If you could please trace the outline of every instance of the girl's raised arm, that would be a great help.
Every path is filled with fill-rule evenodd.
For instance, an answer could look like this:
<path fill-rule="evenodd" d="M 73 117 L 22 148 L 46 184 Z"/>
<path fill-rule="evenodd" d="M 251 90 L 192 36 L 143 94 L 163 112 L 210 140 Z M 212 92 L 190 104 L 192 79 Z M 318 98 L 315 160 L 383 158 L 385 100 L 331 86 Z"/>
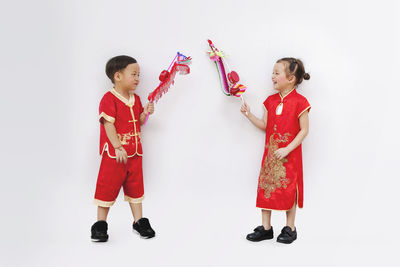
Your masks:
<path fill-rule="evenodd" d="M 246 116 L 250 121 L 254 125 L 258 128 L 264 131 L 266 130 L 267 120 L 267 110 L 265 110 L 264 114 L 262 119 L 257 118 L 255 115 L 250 112 L 250 108 L 246 102 L 245 101 L 241 108 L 241 110 L 242 114 Z"/>

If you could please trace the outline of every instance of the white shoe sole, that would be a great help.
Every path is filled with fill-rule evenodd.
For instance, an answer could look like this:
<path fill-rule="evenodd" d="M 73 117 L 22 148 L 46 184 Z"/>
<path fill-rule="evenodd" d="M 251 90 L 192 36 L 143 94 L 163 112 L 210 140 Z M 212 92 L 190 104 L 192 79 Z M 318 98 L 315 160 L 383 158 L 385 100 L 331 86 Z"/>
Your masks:
<path fill-rule="evenodd" d="M 136 234 L 139 235 L 140 238 L 143 239 L 148 239 L 153 238 L 156 236 L 151 237 L 141 236 L 139 232 L 138 232 L 134 229 L 131 230 Z"/>

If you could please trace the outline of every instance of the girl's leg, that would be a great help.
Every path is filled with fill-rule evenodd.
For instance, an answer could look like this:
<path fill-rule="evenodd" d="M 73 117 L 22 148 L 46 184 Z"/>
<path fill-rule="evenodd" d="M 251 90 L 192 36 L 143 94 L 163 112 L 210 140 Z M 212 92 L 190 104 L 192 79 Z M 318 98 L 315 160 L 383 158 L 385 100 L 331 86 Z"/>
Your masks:
<path fill-rule="evenodd" d="M 295 200 L 294 204 L 291 209 L 286 212 L 287 222 L 286 221 L 286 226 L 282 229 L 281 233 L 277 238 L 277 242 L 288 244 L 292 243 L 293 241 L 297 239 L 297 232 L 295 228 L 295 222 L 296 206 L 297 204 Z"/>
<path fill-rule="evenodd" d="M 129 203 L 132 213 L 133 217 L 134 217 L 134 221 L 136 222 L 140 219 L 142 218 L 142 203 Z"/>
<path fill-rule="evenodd" d="M 97 215 L 97 220 L 99 221 L 101 220 L 106 221 L 107 219 L 107 217 L 110 207 L 104 207 L 98 206 Z"/>
<path fill-rule="evenodd" d="M 247 240 L 255 242 L 270 239 L 274 238 L 273 237 L 273 231 L 271 225 L 271 210 L 266 210 L 262 209 L 262 226 L 255 227 L 254 232 L 253 232 L 247 235 L 246 238 Z"/>
<path fill-rule="evenodd" d="M 296 202 L 295 202 L 292 208 L 286 212 L 287 221 L 286 226 L 292 227 L 291 228 L 293 232 L 295 229 L 295 223 L 296 207 Z"/>
<path fill-rule="evenodd" d="M 262 209 L 262 225 L 263 225 L 265 230 L 269 230 L 271 227 L 271 212 L 272 214 L 271 210 L 266 210 Z"/>

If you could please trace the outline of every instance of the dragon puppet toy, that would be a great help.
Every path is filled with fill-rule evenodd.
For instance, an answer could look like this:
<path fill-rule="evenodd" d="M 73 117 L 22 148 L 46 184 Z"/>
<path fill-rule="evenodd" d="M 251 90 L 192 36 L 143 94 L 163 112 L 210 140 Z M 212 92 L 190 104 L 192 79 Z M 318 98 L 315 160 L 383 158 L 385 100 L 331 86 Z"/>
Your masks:
<path fill-rule="evenodd" d="M 210 55 L 209 56 L 210 60 L 214 61 L 218 72 L 222 91 L 226 96 L 231 96 L 240 97 L 243 103 L 244 102 L 243 95 L 247 88 L 243 85 L 239 83 L 240 78 L 237 72 L 231 70 L 226 60 L 224 59 L 225 57 L 224 53 L 217 48 L 212 42 L 211 40 L 208 40 L 208 43 L 211 50 L 206 52 Z"/>
<path fill-rule="evenodd" d="M 182 54 L 178 52 L 175 57 L 169 66 L 167 70 L 163 70 L 159 76 L 160 83 L 155 90 L 148 95 L 148 100 L 153 103 L 158 101 L 162 96 L 162 95 L 166 93 L 170 87 L 170 86 L 174 84 L 174 80 L 177 73 L 185 75 L 190 73 L 190 67 L 188 66 L 191 62 L 191 56 L 187 57 Z M 145 123 L 147 122 L 149 114 L 147 114 Z"/>

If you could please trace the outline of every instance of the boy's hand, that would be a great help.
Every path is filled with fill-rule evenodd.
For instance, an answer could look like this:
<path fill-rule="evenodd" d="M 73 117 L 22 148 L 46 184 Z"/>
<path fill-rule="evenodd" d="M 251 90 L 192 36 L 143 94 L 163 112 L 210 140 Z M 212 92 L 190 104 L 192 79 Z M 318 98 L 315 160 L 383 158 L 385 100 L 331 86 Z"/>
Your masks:
<path fill-rule="evenodd" d="M 147 104 L 144 108 L 144 110 L 145 114 L 149 113 L 150 115 L 154 113 L 154 103 L 150 103 L 152 102 L 148 103 Z"/>
<path fill-rule="evenodd" d="M 115 149 L 116 155 L 116 159 L 117 163 L 122 163 L 126 164 L 127 162 L 128 157 L 127 154 L 126 150 L 121 146 L 120 147 Z"/>
<path fill-rule="evenodd" d="M 240 110 L 241 111 L 243 115 L 248 116 L 250 113 L 250 109 L 249 105 L 245 102 L 243 102 L 243 103 Z"/>
<path fill-rule="evenodd" d="M 286 147 L 282 147 L 284 148 L 277 149 L 274 153 L 274 154 L 276 157 L 276 158 L 280 160 L 286 157 L 289 153 L 289 149 Z"/>

